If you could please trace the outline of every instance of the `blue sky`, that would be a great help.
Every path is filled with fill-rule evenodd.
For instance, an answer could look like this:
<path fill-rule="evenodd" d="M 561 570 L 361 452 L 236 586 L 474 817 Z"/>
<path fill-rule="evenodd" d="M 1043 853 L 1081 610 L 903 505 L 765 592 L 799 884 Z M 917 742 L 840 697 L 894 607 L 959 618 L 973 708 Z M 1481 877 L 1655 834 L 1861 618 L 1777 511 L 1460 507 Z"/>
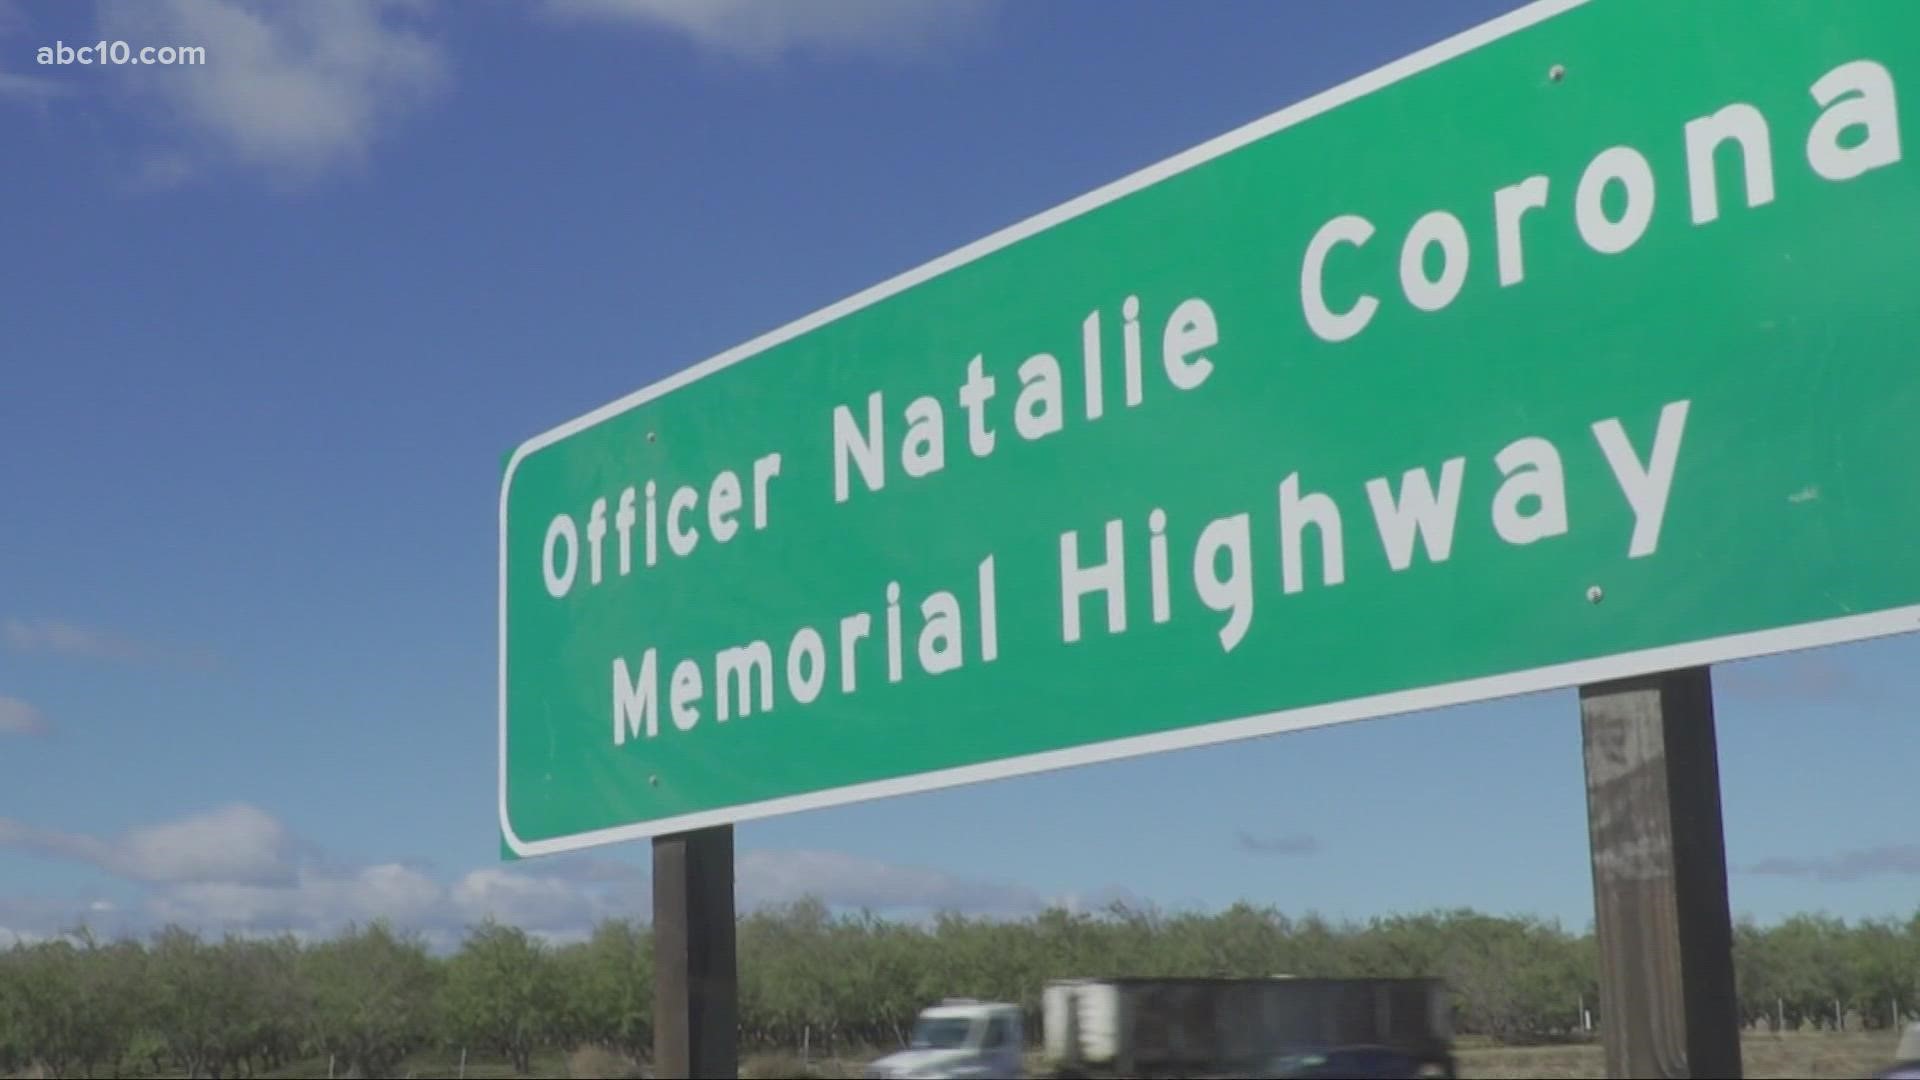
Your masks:
<path fill-rule="evenodd" d="M 1050 206 L 1516 6 L 1511 0 L 1182 5 L 904 0 L 783 5 L 626 0 L 253 6 L 229 0 L 0 2 L 0 127 L 7 144 L 0 407 L 0 754 L 0 941 L 73 923 L 136 931 L 170 919 L 211 927 L 320 930 L 381 914 L 442 934 L 488 912 L 564 936 L 604 913 L 646 914 L 645 844 L 502 865 L 495 816 L 495 512 L 502 456 L 532 434 Z M 1239 899 L 1343 917 L 1462 904 L 1587 924 L 1591 914 L 1577 704 L 1565 691 L 749 823 L 739 827 L 741 902 L 748 905 L 813 893 L 906 916 L 943 905 L 999 914 L 1127 896 L 1171 907 L 1214 907 Z M 1908 637 L 1728 666 L 1717 673 L 1734 909 L 1766 920 L 1809 909 L 1853 917 L 1911 912 L 1920 875 L 1910 762 L 1920 643 Z M 206 46 L 207 68 L 39 67 L 39 46 L 107 40 Z"/>

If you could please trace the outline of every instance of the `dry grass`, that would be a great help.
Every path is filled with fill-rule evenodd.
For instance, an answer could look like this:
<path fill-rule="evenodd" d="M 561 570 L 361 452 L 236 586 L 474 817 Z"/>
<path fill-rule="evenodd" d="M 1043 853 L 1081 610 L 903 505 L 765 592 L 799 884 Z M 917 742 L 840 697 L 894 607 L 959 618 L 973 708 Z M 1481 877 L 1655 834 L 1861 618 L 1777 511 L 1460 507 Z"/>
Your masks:
<path fill-rule="evenodd" d="M 1831 1080 L 1869 1077 L 1890 1063 L 1898 1041 L 1897 1032 L 1867 1033 L 1750 1034 L 1743 1039 L 1744 1075 L 1752 1080 Z M 1458 1053 L 1461 1077 L 1489 1080 L 1501 1078 L 1605 1078 L 1604 1056 L 1599 1044 L 1589 1045 L 1530 1048 L 1464 1048 Z"/>
<path fill-rule="evenodd" d="M 1751 1080 L 1832 1080 L 1869 1077 L 1889 1064 L 1897 1046 L 1897 1033 L 1752 1034 L 1743 1039 L 1744 1075 Z M 1599 1045 L 1516 1048 L 1468 1044 L 1457 1049 L 1461 1077 L 1476 1080 L 1533 1077 L 1555 1080 L 1605 1077 L 1603 1053 Z M 743 1078 L 859 1078 L 867 1061 L 882 1055 L 879 1050 L 863 1054 L 814 1055 L 805 1067 L 796 1053 L 749 1053 L 743 1056 L 739 1075 Z M 610 1077 L 648 1075 L 626 1059 L 579 1052 L 567 1058 L 546 1054 L 536 1061 L 531 1077 L 599 1076 Z M 401 1075 L 416 1077 L 455 1077 L 457 1062 L 422 1059 L 411 1062 Z M 468 1080 L 518 1079 L 503 1063 L 469 1060 L 465 1074 Z M 326 1075 L 324 1060 L 306 1063 L 277 1075 L 312 1077 Z M 1043 1076 L 1041 1058 L 1036 1053 L 1028 1057 L 1028 1076 Z M 29 1071 L 13 1075 L 34 1078 L 40 1073 Z"/>
<path fill-rule="evenodd" d="M 853 1080 L 863 1075 L 865 1063 L 885 1055 L 878 1051 L 855 1058 L 813 1055 L 805 1063 L 797 1053 L 762 1053 L 743 1056 L 738 1075 L 745 1080 Z"/>
<path fill-rule="evenodd" d="M 640 1064 L 622 1055 L 598 1046 L 587 1046 L 576 1049 L 567 1055 L 565 1062 L 566 1076 L 570 1078 L 597 1078 L 601 1080 L 625 1080 L 629 1078 L 643 1078 L 646 1074 Z"/>

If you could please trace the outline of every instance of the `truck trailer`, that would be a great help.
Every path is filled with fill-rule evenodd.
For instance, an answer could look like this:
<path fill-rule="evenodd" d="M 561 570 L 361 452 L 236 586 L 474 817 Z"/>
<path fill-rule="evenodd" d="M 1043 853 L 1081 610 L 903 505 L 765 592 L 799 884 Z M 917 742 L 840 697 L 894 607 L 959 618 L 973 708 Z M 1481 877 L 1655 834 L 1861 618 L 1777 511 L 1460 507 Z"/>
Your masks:
<path fill-rule="evenodd" d="M 1101 1077 L 1176 1078 L 1350 1075 L 1357 1061 L 1396 1062 L 1411 1076 L 1454 1077 L 1451 1016 L 1442 979 L 1340 978 L 1275 978 L 1088 978 L 1051 981 L 1043 988 L 1041 1025 L 1046 1075 L 1063 1079 Z"/>

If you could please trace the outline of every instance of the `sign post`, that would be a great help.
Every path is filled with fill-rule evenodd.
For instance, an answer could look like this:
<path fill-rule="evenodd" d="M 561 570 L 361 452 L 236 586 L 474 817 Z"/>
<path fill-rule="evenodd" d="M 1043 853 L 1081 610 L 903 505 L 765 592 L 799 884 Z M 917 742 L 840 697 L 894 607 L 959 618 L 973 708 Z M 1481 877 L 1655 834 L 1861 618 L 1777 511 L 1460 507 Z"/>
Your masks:
<path fill-rule="evenodd" d="M 1742 1065 L 1710 671 L 1693 668 L 1583 687 L 1581 697 L 1602 1004 L 1602 1031 L 1609 1077 L 1740 1077 Z"/>
<path fill-rule="evenodd" d="M 738 989 L 737 984 L 733 828 L 725 825 L 653 838 L 654 1057 L 653 1076 L 694 1078 L 733 1077 L 737 1072 Z"/>

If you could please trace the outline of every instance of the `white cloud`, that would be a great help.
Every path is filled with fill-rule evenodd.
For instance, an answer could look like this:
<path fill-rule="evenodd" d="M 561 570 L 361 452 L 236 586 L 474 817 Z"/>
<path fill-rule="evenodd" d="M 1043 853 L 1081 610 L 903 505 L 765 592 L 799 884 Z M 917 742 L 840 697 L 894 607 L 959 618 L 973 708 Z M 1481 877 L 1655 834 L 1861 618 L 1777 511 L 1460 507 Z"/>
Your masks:
<path fill-rule="evenodd" d="M 37 103 L 41 103 L 68 92 L 66 85 L 48 78 L 0 70 L 0 98 Z"/>
<path fill-rule="evenodd" d="M 646 894 L 605 888 L 498 867 L 479 868 L 448 886 L 414 867 L 388 863 L 334 871 L 303 867 L 289 884 L 265 886 L 228 883 L 201 883 L 161 889 L 149 898 L 145 910 L 151 925 L 170 923 L 234 933 L 290 932 L 303 937 L 322 937 L 381 918 L 404 930 L 417 931 L 435 948 L 455 948 L 468 928 L 488 918 L 516 926 L 551 942 L 583 941 L 599 921 L 612 916 L 643 917 L 648 913 Z"/>
<path fill-rule="evenodd" d="M 92 656 L 101 655 L 117 656 L 123 652 L 124 646 L 96 632 L 64 623 L 47 620 L 31 622 L 11 617 L 4 625 L 4 639 L 9 648 L 26 651 L 39 650 Z"/>
<path fill-rule="evenodd" d="M 531 875 L 503 868 L 484 868 L 467 873 L 450 890 L 451 907 L 464 923 L 471 924 L 490 918 L 551 939 L 581 938 L 602 919 L 616 915 L 644 915 L 649 905 L 647 897 L 630 891 L 597 889 L 569 879 Z"/>
<path fill-rule="evenodd" d="M 98 20 L 103 35 L 134 41 L 206 48 L 205 65 L 121 68 L 142 94 L 161 101 L 197 149 L 295 181 L 309 180 L 337 168 L 363 166 L 371 147 L 401 118 L 433 101 L 449 84 L 448 61 L 439 45 L 403 21 L 424 6 L 414 0 L 327 0 L 323 3 L 264 3 L 257 0 L 100 0 Z M 150 160 L 164 162 L 166 177 L 185 176 L 178 147 Z"/>
<path fill-rule="evenodd" d="M 39 734 L 47 731 L 47 724 L 43 714 L 35 706 L 16 698 L 0 696 L 0 735 L 11 734 Z"/>
<path fill-rule="evenodd" d="M 419 931 L 439 947 L 457 944 L 465 928 L 490 916 L 555 940 L 583 938 L 600 919 L 614 915 L 645 915 L 648 898 L 638 869 L 607 860 L 562 860 L 552 867 L 526 870 L 490 867 L 472 871 L 448 887 L 421 868 L 393 863 L 338 867 L 320 859 L 271 814 L 247 804 L 235 804 L 107 837 L 69 832 L 0 819 L 0 848 L 93 865 L 150 889 L 134 911 L 105 900 L 59 905 L 0 899 L 0 923 L 12 932 L 48 935 L 79 923 L 153 927 L 173 923 L 217 933 L 294 933 L 301 936 L 327 935 L 378 919 Z"/>
<path fill-rule="evenodd" d="M 31 928 L 0 925 L 0 949 L 6 949 L 18 946 L 31 946 L 61 936 L 57 933 L 37 931 Z"/>
<path fill-rule="evenodd" d="M 452 85 L 452 64 L 443 40 L 425 24 L 437 6 L 430 0 L 328 0 L 296 4 L 277 0 L 95 0 L 98 36 L 140 44 L 204 49 L 205 64 L 115 66 L 107 76 L 132 91 L 126 99 L 155 119 L 152 141 L 131 148 L 126 186 L 134 190 L 176 187 L 217 167 L 234 165 L 261 171 L 283 186 L 301 185 L 337 171 L 358 171 L 409 119 L 439 101 Z M 545 0 L 538 10 L 555 23 L 600 27 L 615 25 L 675 33 L 713 51 L 764 61 L 795 51 L 867 55 L 887 60 L 916 60 L 985 29 L 999 0 Z M 40 103 L 77 88 L 74 82 L 0 71 L 0 97 Z M 0 33 L 4 28 L 16 8 L 0 0 Z"/>
<path fill-rule="evenodd" d="M 1104 912 L 1116 905 L 1122 905 L 1133 910 L 1142 910 L 1149 904 L 1131 890 L 1121 886 L 1107 886 L 1087 892 L 1070 892 L 1049 898 L 1048 906 L 1059 908 L 1073 914 L 1096 914 Z"/>
<path fill-rule="evenodd" d="M 981 28 L 991 7 L 987 0 L 690 0 L 546 0 L 549 12 L 564 19 L 618 22 L 677 31 L 710 48 L 759 59 L 771 58 L 787 51 L 808 49 L 871 54 L 895 59 L 920 52 L 938 40 L 949 40 Z"/>
<path fill-rule="evenodd" d="M 422 867 L 394 862 L 341 866 L 322 859 L 273 815 L 247 804 L 234 804 L 109 836 L 74 833 L 0 819 L 0 847 L 92 865 L 144 887 L 133 903 L 86 899 L 51 905 L 0 898 L 0 927 L 48 936 L 82 923 L 113 932 L 142 932 L 171 922 L 210 933 L 282 933 L 316 938 L 379 919 L 421 934 L 436 948 L 455 947 L 469 927 L 490 917 L 554 942 L 582 940 L 604 918 L 650 918 L 651 890 L 645 865 L 578 855 L 479 868 L 445 882 Z M 996 916 L 1032 914 L 1053 902 L 1031 889 L 832 851 L 754 851 L 737 856 L 736 893 L 741 911 L 813 897 L 835 908 L 864 908 L 898 917 L 942 911 Z M 1102 904 L 1108 897 L 1097 894 L 1084 900 Z"/>
<path fill-rule="evenodd" d="M 113 869 L 131 878 L 162 883 L 230 882 L 253 884 L 283 883 L 292 880 L 292 839 L 280 821 L 257 808 L 238 803 L 176 822 L 134 830 L 116 846 Z"/>
<path fill-rule="evenodd" d="M 1729 695 L 1779 703 L 1818 702 L 1873 706 L 1886 704 L 1890 699 L 1874 680 L 1863 678 L 1858 670 L 1841 662 L 1847 654 L 1835 648 L 1752 658 L 1715 667 L 1716 686 L 1724 688 Z"/>
<path fill-rule="evenodd" d="M 112 839 L 37 827 L 0 818 L 0 848 L 10 847 L 42 855 L 89 863 L 122 877 L 149 884 L 240 884 L 254 886 L 293 881 L 293 840 L 275 818 L 254 807 L 236 804 L 168 823 L 135 829 Z"/>
<path fill-rule="evenodd" d="M 0 628 L 0 638 L 10 650 L 25 652 L 42 652 L 97 659 L 131 662 L 165 661 L 194 666 L 206 666 L 212 663 L 211 657 L 202 652 L 170 649 L 131 640 L 99 630 L 51 619 L 27 620 L 9 617 Z"/>
<path fill-rule="evenodd" d="M 147 654 L 144 648 L 101 632 L 53 620 L 28 621 L 10 617 L 4 624 L 4 640 L 9 648 L 21 651 L 43 651 L 91 657 L 120 659 L 139 658 Z"/>
<path fill-rule="evenodd" d="M 0 69 L 0 100 L 16 103 L 23 103 L 44 108 L 48 102 L 71 91 L 70 84 L 42 74 L 27 74 Z M 2 55 L 12 58 L 34 58 L 36 68 L 39 43 L 26 38 L 30 21 L 16 0 L 0 0 L 0 38 L 22 39 L 7 42 Z"/>
<path fill-rule="evenodd" d="M 1883 876 L 1920 876 L 1920 844 L 1895 844 L 1815 856 L 1778 856 L 1766 858 L 1742 868 L 1748 874 L 1810 879 L 1826 882 L 1847 883 Z"/>
<path fill-rule="evenodd" d="M 439 883 L 414 868 L 380 863 L 339 874 L 304 868 L 285 884 L 264 885 L 227 882 L 194 883 L 166 889 L 151 897 L 147 908 L 156 922 L 239 931 L 292 931 L 325 934 L 335 932 L 350 923 L 361 924 L 384 918 L 398 926 L 437 929 L 446 891 Z"/>
<path fill-rule="evenodd" d="M 102 938 L 114 937 L 123 927 L 116 921 L 114 912 L 96 906 L 107 902 L 73 897 L 61 898 L 42 896 L 0 897 L 0 950 L 16 943 L 30 943 L 58 938 L 84 925 L 91 925 Z"/>
<path fill-rule="evenodd" d="M 53 933 L 69 922 L 138 921 L 150 926 L 174 923 L 216 932 L 288 932 L 320 936 L 379 919 L 422 932 L 442 946 L 456 943 L 465 927 L 490 916 L 551 937 L 582 936 L 607 915 L 645 913 L 645 892 L 636 888 L 632 868 L 616 874 L 617 863 L 574 861 L 558 876 L 496 867 L 475 870 L 448 887 L 421 868 L 393 863 L 338 867 L 321 860 L 273 816 L 254 806 L 234 804 L 108 837 L 69 832 L 0 819 L 0 848 L 88 864 L 150 888 L 136 915 L 104 900 L 61 907 L 0 905 L 0 924 Z"/>
<path fill-rule="evenodd" d="M 644 884 L 648 878 L 647 870 L 642 865 L 610 858 L 600 857 L 584 852 L 570 852 L 518 864 L 529 874 L 581 883 L 620 884 Z"/>

